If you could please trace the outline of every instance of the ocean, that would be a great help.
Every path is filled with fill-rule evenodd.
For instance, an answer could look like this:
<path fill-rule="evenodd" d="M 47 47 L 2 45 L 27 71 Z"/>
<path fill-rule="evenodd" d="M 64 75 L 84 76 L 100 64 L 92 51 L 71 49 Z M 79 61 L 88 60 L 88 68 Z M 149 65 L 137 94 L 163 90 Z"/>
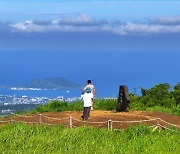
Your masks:
<path fill-rule="evenodd" d="M 81 90 L 13 90 L 5 88 L 0 88 L 0 95 L 7 95 L 14 96 L 14 95 L 18 97 L 22 96 L 35 97 L 46 97 L 55 98 L 59 96 L 63 96 L 66 99 L 67 98 L 80 97 L 81 93 Z"/>
<path fill-rule="evenodd" d="M 140 87 L 146 88 L 150 88 L 160 83 L 169 83 L 172 87 L 179 81 L 180 71 L 179 54 L 174 52 L 104 52 L 87 52 L 79 51 L 65 52 L 51 51 L 43 52 L 39 51 L 35 52 L 21 51 L 10 51 L 8 52 L 0 52 L 0 87 L 5 86 L 10 86 L 23 85 L 35 79 L 62 77 L 82 86 L 85 86 L 88 79 L 91 79 L 96 88 L 97 93 L 96 97 L 117 97 L 120 84 L 121 85 L 127 85 L 129 89 L 129 92 L 135 92 L 139 95 L 141 94 Z M 67 98 L 77 97 L 81 95 L 81 89 L 75 90 L 70 90 L 68 93 L 66 90 L 28 91 L 12 91 L 8 89 L 0 89 L 0 95 L 19 95 L 52 97 L 63 96 Z"/>

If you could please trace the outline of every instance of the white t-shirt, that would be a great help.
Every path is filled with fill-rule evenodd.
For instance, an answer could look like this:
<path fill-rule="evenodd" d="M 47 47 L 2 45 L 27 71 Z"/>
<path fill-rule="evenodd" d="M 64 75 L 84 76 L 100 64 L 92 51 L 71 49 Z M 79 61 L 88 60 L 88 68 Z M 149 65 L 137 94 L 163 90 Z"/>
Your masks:
<path fill-rule="evenodd" d="M 84 105 L 84 107 L 88 107 L 92 106 L 92 104 L 93 94 L 91 93 L 85 93 L 83 97 Z"/>

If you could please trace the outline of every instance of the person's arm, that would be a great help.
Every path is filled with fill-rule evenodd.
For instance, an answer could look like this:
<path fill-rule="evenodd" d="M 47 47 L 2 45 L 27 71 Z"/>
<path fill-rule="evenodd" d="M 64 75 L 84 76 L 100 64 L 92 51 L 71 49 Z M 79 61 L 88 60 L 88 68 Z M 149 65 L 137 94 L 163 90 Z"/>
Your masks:
<path fill-rule="evenodd" d="M 82 89 L 82 93 L 86 92 L 85 91 L 87 86 L 86 86 Z"/>
<path fill-rule="evenodd" d="M 96 95 L 96 91 L 94 86 L 93 91 L 93 95 L 95 96 Z"/>

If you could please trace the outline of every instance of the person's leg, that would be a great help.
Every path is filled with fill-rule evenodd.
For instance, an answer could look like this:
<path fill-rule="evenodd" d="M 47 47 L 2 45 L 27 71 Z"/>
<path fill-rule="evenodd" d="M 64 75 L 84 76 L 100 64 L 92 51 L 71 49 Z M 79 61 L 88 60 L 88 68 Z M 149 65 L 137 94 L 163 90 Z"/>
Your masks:
<path fill-rule="evenodd" d="M 83 119 L 85 119 L 86 110 L 85 106 L 83 110 L 83 115 L 80 117 Z"/>
<path fill-rule="evenodd" d="M 90 116 L 90 113 L 91 107 L 88 107 L 87 110 L 87 118 L 91 117 Z"/>
<path fill-rule="evenodd" d="M 88 118 L 88 107 L 84 107 L 84 112 L 83 116 L 86 121 Z"/>
<path fill-rule="evenodd" d="M 95 109 L 94 108 L 94 100 L 92 98 L 91 106 L 91 110 Z"/>
<path fill-rule="evenodd" d="M 94 104 L 92 100 L 91 105 L 91 110 L 93 110 L 93 106 Z"/>

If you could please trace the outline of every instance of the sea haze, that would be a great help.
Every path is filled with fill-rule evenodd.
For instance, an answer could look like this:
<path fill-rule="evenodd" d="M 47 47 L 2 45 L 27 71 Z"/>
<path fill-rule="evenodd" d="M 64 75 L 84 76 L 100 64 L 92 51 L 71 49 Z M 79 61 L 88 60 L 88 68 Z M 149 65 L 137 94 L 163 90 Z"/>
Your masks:
<path fill-rule="evenodd" d="M 140 95 L 140 87 L 148 88 L 152 87 L 156 84 L 163 83 L 168 83 L 172 86 L 179 82 L 180 70 L 180 65 L 179 61 L 180 53 L 176 52 L 120 52 L 116 51 L 112 52 L 97 52 L 70 51 L 66 52 L 60 51 L 36 51 L 38 52 L 32 51 L 10 51 L 6 52 L 0 52 L 0 73 L 1 71 L 0 84 L 2 86 L 11 86 L 19 84 L 24 84 L 29 82 L 34 79 L 40 78 L 53 77 L 62 77 L 67 79 L 83 87 L 86 83 L 87 79 L 91 79 L 96 88 L 97 92 L 97 97 L 116 97 L 118 94 L 119 85 L 124 84 L 129 87 L 129 91 L 133 92 L 135 91 Z M 76 95 L 81 95 L 81 90 L 77 91 Z M 53 93 L 57 93 L 54 90 Z"/>

